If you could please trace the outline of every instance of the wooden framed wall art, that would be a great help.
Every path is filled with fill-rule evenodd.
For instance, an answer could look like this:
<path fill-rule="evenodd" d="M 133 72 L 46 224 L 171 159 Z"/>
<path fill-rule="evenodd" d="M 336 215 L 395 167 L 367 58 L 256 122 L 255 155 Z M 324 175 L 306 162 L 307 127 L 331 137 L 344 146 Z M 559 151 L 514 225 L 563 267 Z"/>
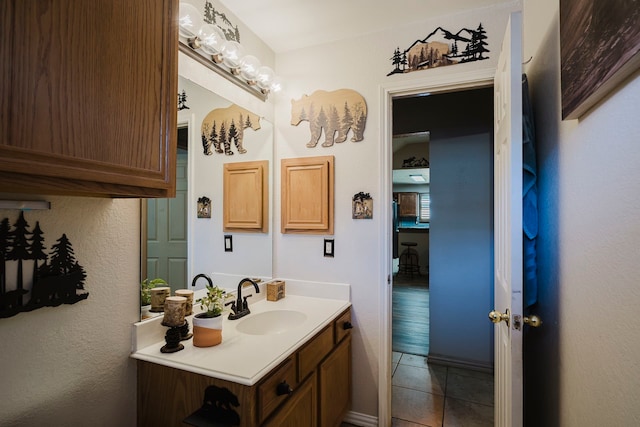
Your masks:
<path fill-rule="evenodd" d="M 604 97 L 608 93 L 640 67 L 640 8 L 637 1 L 623 0 L 597 1 L 589 0 L 560 0 L 561 80 L 562 104 L 562 119 L 577 119 Z"/>

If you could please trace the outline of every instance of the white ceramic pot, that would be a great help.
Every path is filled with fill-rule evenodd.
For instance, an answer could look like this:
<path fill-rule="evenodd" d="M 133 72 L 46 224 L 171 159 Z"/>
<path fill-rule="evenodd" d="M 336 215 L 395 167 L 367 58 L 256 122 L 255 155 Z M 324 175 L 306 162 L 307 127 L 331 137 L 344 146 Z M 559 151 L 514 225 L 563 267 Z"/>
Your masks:
<path fill-rule="evenodd" d="M 141 306 L 141 320 L 143 320 L 152 317 L 152 315 L 150 311 L 151 307 L 150 303 L 149 305 L 145 305 Z"/>
<path fill-rule="evenodd" d="M 222 326 L 223 316 L 219 315 L 215 317 L 206 317 L 206 313 L 201 313 L 193 316 L 193 345 L 197 347 L 208 347 L 220 344 L 222 340 Z"/>

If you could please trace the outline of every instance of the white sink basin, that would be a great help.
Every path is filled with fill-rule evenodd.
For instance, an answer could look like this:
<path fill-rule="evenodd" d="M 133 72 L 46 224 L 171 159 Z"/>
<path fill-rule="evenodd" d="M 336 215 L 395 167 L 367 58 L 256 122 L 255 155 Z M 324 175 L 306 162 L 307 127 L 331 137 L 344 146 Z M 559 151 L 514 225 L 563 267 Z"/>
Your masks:
<path fill-rule="evenodd" d="M 273 310 L 255 314 L 250 314 L 244 319 L 240 320 L 236 328 L 237 331 L 247 334 L 254 335 L 262 335 L 279 334 L 300 326 L 307 318 L 306 314 L 298 311 L 290 310 Z"/>

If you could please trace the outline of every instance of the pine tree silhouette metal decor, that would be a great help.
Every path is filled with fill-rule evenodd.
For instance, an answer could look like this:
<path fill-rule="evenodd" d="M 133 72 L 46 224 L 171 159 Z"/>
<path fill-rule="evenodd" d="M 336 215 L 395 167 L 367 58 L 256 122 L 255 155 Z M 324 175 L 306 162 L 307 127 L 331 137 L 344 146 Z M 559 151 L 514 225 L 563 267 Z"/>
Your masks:
<path fill-rule="evenodd" d="M 206 1 L 204 7 L 204 14 L 203 18 L 204 22 L 218 26 L 221 29 L 227 40 L 234 41 L 240 43 L 240 33 L 237 25 L 233 25 L 224 12 L 218 12 L 210 1 Z"/>
<path fill-rule="evenodd" d="M 86 272 L 76 259 L 71 243 L 64 233 L 51 248 L 50 257 L 45 252 L 44 235 L 37 221 L 33 231 L 29 231 L 29 226 L 22 211 L 11 229 L 9 218 L 4 218 L 0 223 L 0 318 L 11 317 L 21 312 L 25 312 L 48 306 L 54 307 L 63 304 L 73 304 L 88 298 L 89 292 L 83 292 L 86 278 Z M 26 266 L 31 266 L 31 270 L 25 271 Z"/>
<path fill-rule="evenodd" d="M 187 99 L 187 95 L 185 90 L 183 89 L 182 91 L 178 93 L 178 111 L 180 111 L 185 109 L 189 109 L 191 108 L 186 105 Z"/>
<path fill-rule="evenodd" d="M 423 39 L 417 40 L 408 48 L 404 50 L 396 48 L 390 60 L 394 68 L 387 76 L 443 66 L 489 59 L 486 55 L 489 51 L 486 32 L 481 22 L 475 31 L 464 27 L 454 34 L 440 26 Z"/>

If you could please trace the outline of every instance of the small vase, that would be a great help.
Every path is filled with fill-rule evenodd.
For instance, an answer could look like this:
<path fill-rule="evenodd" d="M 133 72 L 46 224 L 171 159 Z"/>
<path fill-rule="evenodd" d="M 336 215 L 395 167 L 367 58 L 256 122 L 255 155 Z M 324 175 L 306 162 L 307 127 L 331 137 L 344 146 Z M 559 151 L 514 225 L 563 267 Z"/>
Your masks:
<path fill-rule="evenodd" d="M 201 313 L 193 316 L 193 345 L 197 347 L 208 347 L 220 344 L 222 340 L 222 323 L 223 317 L 221 314 L 214 317 L 207 317 L 207 313 Z"/>
<path fill-rule="evenodd" d="M 165 286 L 160 286 L 162 287 L 157 287 L 150 290 L 151 296 L 151 307 L 150 312 L 164 312 L 164 304 L 166 297 L 170 296 L 171 287 Z"/>

